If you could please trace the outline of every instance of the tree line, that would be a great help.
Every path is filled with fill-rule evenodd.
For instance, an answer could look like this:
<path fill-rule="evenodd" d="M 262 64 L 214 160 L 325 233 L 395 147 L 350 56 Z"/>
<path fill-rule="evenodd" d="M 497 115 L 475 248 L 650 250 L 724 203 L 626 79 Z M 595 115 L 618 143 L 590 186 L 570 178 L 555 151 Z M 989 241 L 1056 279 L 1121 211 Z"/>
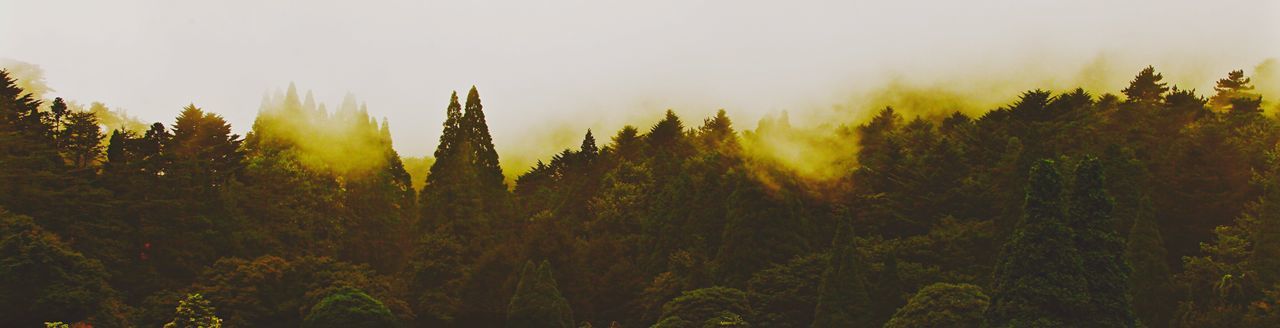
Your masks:
<path fill-rule="evenodd" d="M 1280 164 L 1276 162 L 1280 128 L 1242 70 L 1228 73 L 1208 97 L 1168 84 L 1153 67 L 1146 67 L 1119 94 L 1030 90 L 1010 104 L 977 115 L 913 115 L 886 108 L 867 121 L 841 126 L 824 146 L 842 175 L 818 180 L 753 150 L 773 134 L 789 134 L 789 124 L 739 133 L 724 110 L 692 127 L 671 111 L 646 129 L 627 125 L 601 143 L 589 129 L 578 147 L 562 150 L 514 177 L 512 186 L 500 164 L 477 88 L 450 96 L 439 142 L 429 162 L 402 160 L 392 146 L 388 122 L 371 119 L 368 109 L 350 96 L 332 111 L 292 86 L 282 94 L 265 97 L 258 117 L 246 136 L 235 135 L 223 117 L 191 104 L 170 123 L 108 130 L 94 111 L 75 110 L 62 99 L 38 99 L 0 70 L 0 326 L 193 327 L 1133 327 L 1268 327 L 1280 321 Z M 407 165 L 427 167 L 425 176 L 410 176 Z"/>

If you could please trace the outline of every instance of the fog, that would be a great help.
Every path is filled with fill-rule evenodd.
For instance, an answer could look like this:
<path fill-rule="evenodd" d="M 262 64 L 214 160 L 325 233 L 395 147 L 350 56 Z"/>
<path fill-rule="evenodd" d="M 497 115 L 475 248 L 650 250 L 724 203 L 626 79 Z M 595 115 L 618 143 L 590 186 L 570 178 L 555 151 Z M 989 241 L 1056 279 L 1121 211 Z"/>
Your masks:
<path fill-rule="evenodd" d="M 526 163 L 577 143 L 588 127 L 605 137 L 626 123 L 648 128 L 670 107 L 692 124 L 724 107 L 740 129 L 753 129 L 759 119 L 787 111 L 792 125 L 807 126 L 862 118 L 884 105 L 945 107 L 972 112 L 1007 103 L 1022 90 L 1038 88 L 1058 90 L 1080 86 L 1100 92 L 1117 92 L 1140 68 L 1154 64 L 1171 84 L 1209 94 L 1213 81 L 1233 69 L 1247 70 L 1264 94 L 1276 95 L 1278 66 L 1267 59 L 1280 57 L 1280 2 L 1272 1 L 790 1 L 365 1 L 0 1 L 0 56 L 40 65 L 51 91 L 45 96 L 104 102 L 147 121 L 169 122 L 188 102 L 224 116 L 242 136 L 251 127 L 263 97 L 294 81 L 319 95 L 355 94 L 368 104 L 369 116 L 388 119 L 396 151 L 409 157 L 430 154 L 437 142 L 450 92 L 478 86 L 496 145 L 505 163 Z M 924 93 L 928 101 L 912 102 Z"/>

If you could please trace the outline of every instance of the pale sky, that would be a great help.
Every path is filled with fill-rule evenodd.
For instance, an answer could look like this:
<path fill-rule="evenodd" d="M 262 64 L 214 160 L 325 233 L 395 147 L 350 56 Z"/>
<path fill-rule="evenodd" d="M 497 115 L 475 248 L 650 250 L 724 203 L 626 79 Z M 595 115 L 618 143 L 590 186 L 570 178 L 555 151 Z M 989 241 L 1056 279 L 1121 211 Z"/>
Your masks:
<path fill-rule="evenodd" d="M 761 116 L 785 110 L 795 113 L 820 112 L 851 102 L 852 95 L 884 85 L 892 77 L 922 84 L 980 85 L 997 80 L 1018 89 L 1067 87 L 1056 82 L 1077 79 L 1083 66 L 1104 64 L 1117 70 L 1106 86 L 1115 86 L 1147 64 L 1155 64 L 1172 82 L 1188 81 L 1201 90 L 1231 68 L 1251 69 L 1266 59 L 1280 57 L 1280 1 L 629 1 L 184 1 L 106 1 L 0 0 L 0 57 L 41 65 L 54 94 L 84 103 L 100 101 L 148 121 L 169 122 L 189 102 L 225 116 L 242 135 L 249 128 L 264 92 L 280 89 L 293 82 L 333 108 L 348 91 L 367 103 L 373 116 L 389 118 L 397 149 L 404 155 L 420 156 L 434 150 L 450 92 L 478 85 L 498 150 L 505 155 L 531 149 L 574 145 L 583 129 L 596 128 L 604 141 L 623 123 L 652 125 L 666 108 L 676 109 L 690 126 L 722 107 L 746 130 Z"/>

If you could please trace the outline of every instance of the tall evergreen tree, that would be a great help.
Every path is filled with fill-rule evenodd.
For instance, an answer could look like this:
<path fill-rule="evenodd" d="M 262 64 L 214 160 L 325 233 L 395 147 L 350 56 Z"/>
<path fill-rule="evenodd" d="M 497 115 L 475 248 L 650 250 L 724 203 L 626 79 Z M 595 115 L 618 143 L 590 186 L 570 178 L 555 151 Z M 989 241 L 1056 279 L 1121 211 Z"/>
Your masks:
<path fill-rule="evenodd" d="M 1139 201 L 1139 205 L 1128 235 L 1125 256 L 1127 261 L 1133 270 L 1129 277 L 1129 289 L 1135 314 L 1143 325 L 1150 327 L 1164 327 L 1169 323 L 1170 315 L 1173 310 L 1171 272 L 1167 262 L 1167 252 L 1148 197 L 1143 196 Z"/>
<path fill-rule="evenodd" d="M 860 327 L 878 327 L 880 323 L 875 322 L 868 287 L 868 265 L 863 259 L 856 246 L 853 228 L 849 223 L 845 222 L 840 224 L 833 240 L 831 254 L 819 288 L 818 301 L 814 315 L 813 328 Z"/>
<path fill-rule="evenodd" d="M 1065 223 L 1062 205 L 1062 180 L 1052 160 L 1040 160 L 1031 169 L 1024 206 L 1024 216 L 1005 246 L 995 269 L 991 304 L 987 311 L 987 322 L 990 327 L 1068 327 L 1087 312 L 1087 282 L 1081 260 L 1072 238 L 1072 233 Z"/>
<path fill-rule="evenodd" d="M 435 160 L 432 164 L 420 197 L 422 216 L 422 228 L 426 229 L 451 227 L 469 219 L 474 219 L 480 207 L 474 189 L 468 186 L 473 176 L 470 164 L 470 156 L 467 152 L 468 147 L 463 122 L 463 113 L 456 92 L 451 95 L 450 102 L 446 110 L 446 118 L 438 146 L 434 153 Z"/>
<path fill-rule="evenodd" d="M 1131 270 L 1124 256 L 1125 243 L 1118 235 L 1112 215 L 1114 202 L 1105 189 L 1106 184 L 1102 166 L 1099 160 L 1093 157 L 1088 157 L 1079 163 L 1075 171 L 1074 183 L 1071 190 L 1067 221 L 1075 237 L 1074 247 L 1078 250 L 1084 268 L 1089 302 L 1088 312 L 1076 318 L 1079 322 L 1091 327 L 1134 327 L 1136 323 L 1130 302 L 1128 288 L 1128 277 Z"/>
<path fill-rule="evenodd" d="M 568 303 L 561 295 L 551 271 L 550 265 L 546 260 L 535 266 L 531 260 L 525 264 L 515 293 L 512 297 L 508 308 L 506 328 L 570 328 L 574 327 L 573 315 Z"/>
<path fill-rule="evenodd" d="M 474 85 L 470 90 L 466 99 L 465 110 L 461 125 L 467 140 L 471 145 L 474 155 L 472 159 L 478 170 L 478 174 L 483 187 L 489 190 L 505 190 L 504 176 L 499 165 L 499 159 L 493 144 L 479 95 Z"/>
<path fill-rule="evenodd" d="M 719 249 L 714 262 L 721 284 L 732 287 L 745 287 L 751 274 L 767 268 L 771 264 L 783 262 L 801 253 L 806 247 L 805 240 L 794 227 L 801 225 L 801 220 L 793 216 L 793 211 L 783 195 L 748 177 L 735 177 L 737 182 L 734 190 L 725 202 L 728 210 Z"/>

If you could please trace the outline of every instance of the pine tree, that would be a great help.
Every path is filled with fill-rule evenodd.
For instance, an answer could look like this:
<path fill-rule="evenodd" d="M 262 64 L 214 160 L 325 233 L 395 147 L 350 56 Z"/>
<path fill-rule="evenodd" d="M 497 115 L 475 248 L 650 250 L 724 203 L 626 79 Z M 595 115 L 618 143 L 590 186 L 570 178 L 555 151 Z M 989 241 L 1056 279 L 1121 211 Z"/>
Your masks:
<path fill-rule="evenodd" d="M 1227 77 L 1217 81 L 1214 88 L 1215 94 L 1209 99 L 1214 108 L 1225 109 L 1232 107 L 1233 101 L 1239 98 L 1244 98 L 1251 99 L 1260 97 L 1255 93 L 1251 92 L 1255 87 L 1251 85 L 1251 78 L 1245 77 L 1243 70 L 1235 70 L 1228 73 Z"/>
<path fill-rule="evenodd" d="M 1130 269 L 1124 258 L 1125 243 L 1118 235 L 1112 215 L 1114 203 L 1105 188 L 1106 184 L 1102 166 L 1097 158 L 1087 157 L 1076 167 L 1074 183 L 1071 191 L 1067 222 L 1075 237 L 1075 247 L 1079 253 L 1083 267 L 1089 269 L 1084 273 L 1089 297 L 1088 312 L 1075 318 L 1078 322 L 1091 327 L 1134 327 L 1136 323 L 1130 303 L 1128 287 Z"/>
<path fill-rule="evenodd" d="M 570 328 L 575 327 L 572 312 L 567 301 L 561 295 L 551 271 L 550 265 L 546 260 L 535 266 L 531 260 L 525 264 L 515 293 L 512 297 L 508 308 L 506 328 Z"/>
<path fill-rule="evenodd" d="M 871 308 L 871 301 L 867 285 L 868 265 L 863 259 L 855 245 L 853 227 L 845 221 L 839 225 L 832 243 L 832 253 L 822 277 L 817 305 L 815 309 L 813 328 L 860 327 L 879 327 L 878 323 L 874 322 L 874 315 Z"/>
<path fill-rule="evenodd" d="M 1024 206 L 1024 216 L 1005 246 L 995 269 L 991 304 L 987 311 L 987 322 L 990 327 L 1061 327 L 1070 325 L 1087 312 L 1087 284 L 1080 258 L 1073 241 L 1071 232 L 1065 224 L 1062 202 L 1062 181 L 1052 160 L 1040 160 L 1031 169 Z"/>
<path fill-rule="evenodd" d="M 1164 97 L 1164 93 L 1169 90 L 1165 83 L 1161 82 L 1163 78 L 1162 74 L 1156 73 L 1153 66 L 1149 66 L 1140 71 L 1139 73 L 1122 92 L 1127 98 L 1127 102 L 1136 104 L 1153 106 L 1159 104 Z"/>

